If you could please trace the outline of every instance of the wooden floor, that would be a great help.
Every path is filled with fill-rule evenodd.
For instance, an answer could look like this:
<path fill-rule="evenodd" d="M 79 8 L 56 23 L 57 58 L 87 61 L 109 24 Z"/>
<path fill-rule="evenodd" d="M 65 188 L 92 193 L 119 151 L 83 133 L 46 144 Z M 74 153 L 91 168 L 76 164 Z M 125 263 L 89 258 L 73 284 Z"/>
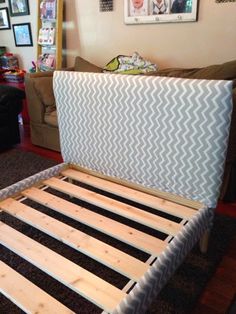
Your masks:
<path fill-rule="evenodd" d="M 222 314 L 226 313 L 236 293 L 236 237 L 235 237 L 229 247 L 213 278 L 209 282 L 192 314 Z M 38 147 L 31 144 L 30 139 L 30 135 L 29 126 L 21 126 L 21 132 L 22 142 L 17 146 L 21 149 L 33 152 L 42 156 L 62 162 L 62 159 L 60 153 L 55 152 Z M 236 203 L 220 203 L 218 206 L 217 211 L 236 218 Z"/>
<path fill-rule="evenodd" d="M 227 310 L 229 307 L 236 294 L 236 237 L 235 237 L 228 248 L 227 252 L 222 261 L 218 267 L 214 276 L 210 281 L 207 286 L 201 297 L 197 306 L 191 314 L 220 314 L 227 313 Z"/>
<path fill-rule="evenodd" d="M 30 130 L 29 125 L 22 125 L 21 123 L 20 128 L 21 138 L 21 142 L 18 146 L 20 149 L 33 152 L 41 156 L 61 162 L 63 161 L 60 153 L 50 150 L 45 149 L 38 146 L 33 145 L 31 142 L 30 137 Z"/>

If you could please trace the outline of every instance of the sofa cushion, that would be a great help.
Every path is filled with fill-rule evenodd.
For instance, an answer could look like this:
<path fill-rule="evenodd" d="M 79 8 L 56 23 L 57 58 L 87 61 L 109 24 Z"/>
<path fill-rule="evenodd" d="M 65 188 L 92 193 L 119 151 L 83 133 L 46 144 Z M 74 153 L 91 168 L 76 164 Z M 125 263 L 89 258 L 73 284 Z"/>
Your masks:
<path fill-rule="evenodd" d="M 233 85 L 235 88 L 236 84 L 236 60 L 235 60 L 221 64 L 208 66 L 200 68 L 191 68 L 187 69 L 181 68 L 169 68 L 161 70 L 160 70 L 154 73 L 158 76 L 179 77 L 184 78 L 199 79 L 220 80 L 233 80 Z"/>
<path fill-rule="evenodd" d="M 225 80 L 232 80 L 236 79 L 236 60 L 232 61 L 217 65 L 213 65 L 193 70 L 186 74 L 186 77 L 189 77 L 199 79 L 204 79 Z"/>
<path fill-rule="evenodd" d="M 78 72 L 93 72 L 98 73 L 102 72 L 102 68 L 99 67 L 91 63 L 80 57 L 76 57 L 75 62 L 74 70 Z"/>
<path fill-rule="evenodd" d="M 46 113 L 49 113 L 55 110 L 56 108 L 55 104 L 55 100 L 53 92 L 53 84 L 52 77 L 39 77 L 35 79 L 34 80 L 34 84 L 35 90 L 44 105 L 45 105 L 46 109 Z"/>

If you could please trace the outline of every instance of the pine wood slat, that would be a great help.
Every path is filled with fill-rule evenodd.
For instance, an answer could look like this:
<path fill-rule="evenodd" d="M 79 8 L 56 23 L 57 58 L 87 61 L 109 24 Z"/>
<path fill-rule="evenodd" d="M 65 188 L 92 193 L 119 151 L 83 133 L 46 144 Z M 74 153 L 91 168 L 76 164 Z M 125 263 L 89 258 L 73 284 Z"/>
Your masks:
<path fill-rule="evenodd" d="M 174 222 L 156 215 L 146 212 L 133 206 L 128 205 L 110 198 L 69 183 L 53 177 L 46 180 L 45 179 L 44 184 L 49 186 L 57 190 L 92 204 L 100 207 L 111 212 L 122 216 L 142 224 L 170 235 L 175 236 L 183 227 L 179 224 Z"/>
<path fill-rule="evenodd" d="M 60 198 L 47 192 L 40 190 L 36 188 L 32 187 L 23 191 L 22 194 L 27 197 L 39 203 L 63 214 L 71 218 L 91 227 L 111 236 L 120 240 L 128 244 L 144 251 L 152 255 L 157 256 L 167 247 L 167 243 L 159 239 L 144 233 L 131 227 L 125 225 L 106 217 L 99 214 L 93 212 L 87 209 Z"/>
<path fill-rule="evenodd" d="M 4 263 L 0 261 L 0 292 L 4 295 L 26 313 L 31 313 L 46 314 L 50 313 L 53 314 L 72 314 L 74 313 L 65 306 L 38 287 L 25 278 L 14 270 Z"/>
<path fill-rule="evenodd" d="M 124 292 L 79 266 L 44 246 L 15 230 L 4 223 L 0 223 L 0 239 L 2 244 L 31 263 L 79 294 L 103 309 L 109 312 L 113 311 L 126 295 Z"/>
<path fill-rule="evenodd" d="M 140 184 L 116 177 L 106 175 L 90 169 L 81 167 L 81 166 L 74 164 L 69 164 L 69 168 L 71 168 L 91 175 L 100 178 L 128 187 L 154 196 L 177 204 L 181 204 L 182 205 L 193 209 L 198 210 L 204 207 L 204 204 L 198 201 L 196 201 L 168 192 L 159 190 L 156 188 L 146 187 Z"/>
<path fill-rule="evenodd" d="M 77 250 L 89 256 L 115 270 L 136 281 L 138 281 L 143 274 L 148 270 L 149 266 L 135 258 L 123 252 L 76 229 L 51 217 L 13 199 L 9 198 L 0 203 L 0 207 L 6 212 L 42 231 Z"/>
<path fill-rule="evenodd" d="M 164 212 L 172 215 L 178 217 L 183 218 L 187 220 L 196 214 L 196 210 L 189 207 L 178 204 L 137 190 L 122 185 L 117 183 L 112 182 L 108 180 L 103 179 L 69 168 L 61 172 L 62 175 L 67 177 L 84 183 L 93 186 L 97 188 L 114 194 L 125 198 L 139 203 Z"/>

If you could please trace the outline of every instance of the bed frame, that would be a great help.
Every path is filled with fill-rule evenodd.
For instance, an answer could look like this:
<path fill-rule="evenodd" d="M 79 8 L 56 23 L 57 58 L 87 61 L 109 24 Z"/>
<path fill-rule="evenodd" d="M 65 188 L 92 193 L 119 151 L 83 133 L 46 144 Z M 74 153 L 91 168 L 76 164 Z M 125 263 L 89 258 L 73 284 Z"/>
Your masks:
<path fill-rule="evenodd" d="M 105 85 L 104 94 L 107 93 L 107 82 L 117 84 L 124 88 L 124 84 L 145 84 L 146 88 L 149 83 L 153 86 L 159 82 L 163 86 L 165 79 L 169 85 L 169 79 L 133 77 L 96 74 L 55 72 L 54 85 L 59 113 L 59 123 L 61 134 L 62 152 L 65 162 L 35 175 L 0 191 L 0 210 L 33 227 L 94 260 L 94 264 L 100 263 L 125 277 L 127 282 L 123 287 L 118 287 L 103 279 L 43 245 L 3 222 L 0 222 L 0 236 L 1 244 L 95 305 L 106 313 L 144 313 L 175 270 L 198 240 L 209 232 L 212 225 L 214 212 L 211 207 L 216 203 L 219 187 L 213 186 L 210 204 L 208 190 L 205 198 L 194 191 L 197 197 L 187 197 L 175 187 L 176 193 L 170 193 L 171 187 L 167 189 L 149 183 L 146 177 L 140 184 L 134 175 L 130 180 L 123 169 L 113 174 L 103 168 L 105 162 L 99 162 L 99 152 L 95 153 L 93 165 L 90 164 L 91 156 L 87 150 L 84 156 L 77 153 L 82 151 L 81 145 L 85 145 L 83 135 L 89 137 L 90 127 L 89 120 L 82 126 L 89 129 L 77 130 L 71 127 L 77 114 L 80 115 L 78 103 L 83 102 L 88 106 L 87 88 L 92 89 L 97 84 L 101 93 L 101 86 Z M 0 288 L 2 293 L 26 313 L 73 313 L 70 309 L 26 278 L 5 263 L 0 261 Z M 217 161 L 214 165 L 217 169 L 217 175 L 222 175 L 222 166 L 225 156 L 230 118 L 232 108 L 230 98 L 231 86 L 229 82 L 211 82 L 209 88 L 208 81 L 178 80 L 178 86 L 184 84 L 184 93 L 193 82 L 198 86 L 207 85 L 207 91 L 214 89 L 214 94 L 219 90 L 222 97 L 216 96 L 213 104 L 221 108 L 221 117 L 223 134 L 215 132 L 219 126 L 219 121 L 214 122 L 209 117 L 209 125 L 214 125 L 211 131 L 214 137 L 213 154 L 208 150 L 208 155 L 215 158 L 216 151 L 215 144 L 219 140 L 221 147 Z M 42 206 L 100 232 L 105 237 L 102 241 L 53 217 L 38 209 L 38 205 Z M 73 103 L 71 96 L 71 85 L 75 91 L 75 85 L 84 87 L 73 94 L 78 96 L 70 121 L 70 110 Z M 134 248 L 146 254 L 146 260 L 137 258 L 126 249 L 122 250 L 122 242 L 125 248 Z M 98 131 L 102 127 L 99 120 L 94 147 L 103 147 L 96 140 L 101 140 Z M 118 247 L 108 244 L 111 237 L 119 243 Z M 86 308 L 78 309 L 78 313 L 88 313 Z M 71 150 L 72 141 L 78 150 Z M 27 293 L 34 294 L 34 298 L 26 297 Z M 202 250 L 206 250 L 206 240 L 202 245 Z M 208 102 L 215 98 L 206 96 Z M 27 205 L 29 200 L 37 205 Z M 146 162 L 147 158 L 146 154 L 141 162 Z M 80 127 L 81 123 L 76 123 L 75 127 Z M 144 169 L 148 168 L 150 164 L 145 164 Z M 107 101 L 112 98 L 109 93 Z M 110 152 L 118 153 L 112 148 Z M 215 174 L 212 179 L 215 185 Z M 77 200 L 84 201 L 82 205 Z M 179 97 L 175 92 L 175 99 Z M 115 158 L 111 155 L 111 162 Z M 209 177 L 207 170 L 205 176 Z"/>
<path fill-rule="evenodd" d="M 13 198 L 8 198 L 1 202 L 0 206 L 2 210 L 51 236 L 120 273 L 131 279 L 122 290 L 117 288 L 90 273 L 61 256 L 3 223 L 0 224 L 1 240 L 5 246 L 23 258 L 30 261 L 42 270 L 93 302 L 106 311 L 110 313 L 117 307 L 128 291 L 148 270 L 153 262 L 166 248 L 168 244 L 178 232 L 182 229 L 184 224 L 196 214 L 196 210 L 202 207 L 201 203 L 193 202 L 191 207 L 162 199 L 156 196 L 76 170 L 72 167 L 65 167 L 58 175 L 47 179 L 31 187 L 24 190 Z M 40 309 L 40 305 L 44 305 L 45 313 L 49 313 L 50 306 L 57 307 L 57 313 L 63 313 L 64 306 L 44 293 L 39 289 L 7 266 L 1 262 L 1 276 L 6 275 L 1 283 L 4 294 L 16 303 L 21 305 L 22 310 L 34 313 Z M 60 213 L 139 249 L 151 255 L 145 263 L 109 245 L 79 231 L 21 202 L 27 198 Z M 158 230 L 165 234 L 165 239 L 160 239 L 101 215 L 49 193 L 45 191 L 48 187 L 93 204 L 151 228 Z M 132 206 L 128 204 L 78 186 L 66 181 L 66 179 L 78 181 L 138 203 L 155 209 L 170 214 L 172 218 L 168 219 L 139 209 L 140 206 Z M 23 290 L 34 289 L 35 293 L 39 296 L 36 300 L 24 299 Z M 18 285 L 12 285 L 11 279 L 17 277 Z M 179 223 L 173 221 L 173 217 L 178 217 Z M 55 264 L 61 266 L 55 269 Z M 49 257 L 45 262 L 44 256 Z"/>

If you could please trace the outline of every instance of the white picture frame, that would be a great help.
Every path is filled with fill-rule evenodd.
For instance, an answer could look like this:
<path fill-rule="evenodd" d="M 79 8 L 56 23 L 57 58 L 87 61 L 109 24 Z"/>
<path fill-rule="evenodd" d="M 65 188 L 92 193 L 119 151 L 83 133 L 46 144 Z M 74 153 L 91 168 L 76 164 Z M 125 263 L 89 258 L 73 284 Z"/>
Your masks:
<path fill-rule="evenodd" d="M 193 22 L 197 21 L 198 0 L 124 0 L 124 20 L 126 24 L 138 24 L 161 23 L 186 22 Z"/>

